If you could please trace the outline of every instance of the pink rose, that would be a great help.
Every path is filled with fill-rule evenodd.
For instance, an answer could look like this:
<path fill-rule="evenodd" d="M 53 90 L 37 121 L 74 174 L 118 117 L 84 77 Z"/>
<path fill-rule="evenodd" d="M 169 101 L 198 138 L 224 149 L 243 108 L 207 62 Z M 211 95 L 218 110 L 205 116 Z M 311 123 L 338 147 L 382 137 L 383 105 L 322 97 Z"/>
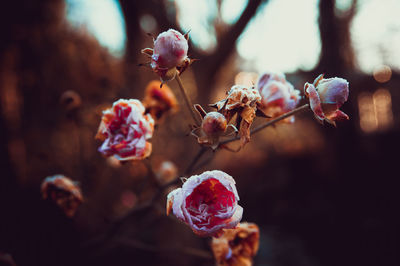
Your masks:
<path fill-rule="evenodd" d="M 176 189 L 169 193 L 167 203 L 167 215 L 172 210 L 175 216 L 182 221 L 188 224 L 195 233 L 201 236 L 217 236 L 221 234 L 224 229 L 230 229 L 235 228 L 242 218 L 243 208 L 237 204 L 239 197 L 236 190 L 234 179 L 229 175 L 217 169 L 212 171 L 207 171 L 201 174 L 192 176 L 183 184 L 182 188 Z"/>
<path fill-rule="evenodd" d="M 151 138 L 154 130 L 154 121 L 150 114 L 144 114 L 145 108 L 139 100 L 133 99 L 127 100 L 121 99 L 113 103 L 113 107 L 103 111 L 103 117 L 97 133 L 96 138 L 104 141 L 99 150 L 105 156 L 114 156 L 121 161 L 128 160 L 142 159 L 150 155 L 152 148 L 151 143 L 146 141 Z"/>
<path fill-rule="evenodd" d="M 272 117 L 276 117 L 288 112 L 292 110 L 296 107 L 299 102 L 300 98 L 300 91 L 295 89 L 292 84 L 287 81 L 283 73 L 264 73 L 259 79 L 257 83 L 257 89 L 259 90 L 261 97 L 261 108 L 264 113 Z M 287 122 L 294 122 L 294 116 L 288 118 Z"/>
<path fill-rule="evenodd" d="M 186 38 L 179 32 L 170 28 L 169 30 L 158 35 L 154 43 L 154 47 L 153 52 L 151 66 L 155 70 L 166 70 L 182 65 L 187 57 L 188 47 L 188 42 Z"/>
<path fill-rule="evenodd" d="M 324 120 L 334 125 L 336 125 L 335 121 L 345 120 L 349 119 L 348 115 L 338 109 L 348 100 L 349 90 L 349 83 L 345 79 L 336 77 L 332 78 L 324 79 L 322 74 L 316 78 L 313 84 L 305 83 L 304 90 L 305 94 L 310 100 L 310 106 L 314 114 L 318 121 L 323 122 Z"/>

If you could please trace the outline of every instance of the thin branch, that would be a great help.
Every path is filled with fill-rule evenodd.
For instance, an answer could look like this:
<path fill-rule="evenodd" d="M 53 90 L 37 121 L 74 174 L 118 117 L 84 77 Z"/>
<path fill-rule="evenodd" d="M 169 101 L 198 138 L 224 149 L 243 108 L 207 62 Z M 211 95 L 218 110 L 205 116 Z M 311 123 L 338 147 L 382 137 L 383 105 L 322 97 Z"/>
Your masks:
<path fill-rule="evenodd" d="M 176 76 L 175 78 L 179 86 L 181 92 L 184 98 L 185 102 L 186 105 L 190 112 L 195 124 L 200 126 L 200 122 L 193 108 L 193 104 L 190 99 L 185 88 L 184 87 L 178 71 L 177 70 Z"/>
<path fill-rule="evenodd" d="M 269 121 L 263 124 L 258 126 L 251 130 L 251 134 L 254 134 L 269 126 L 270 126 L 284 119 L 302 111 L 309 108 L 309 104 L 305 104 L 305 105 L 299 107 L 276 118 Z M 240 136 L 236 136 L 221 142 L 220 144 L 226 144 L 236 140 L 240 140 Z"/>

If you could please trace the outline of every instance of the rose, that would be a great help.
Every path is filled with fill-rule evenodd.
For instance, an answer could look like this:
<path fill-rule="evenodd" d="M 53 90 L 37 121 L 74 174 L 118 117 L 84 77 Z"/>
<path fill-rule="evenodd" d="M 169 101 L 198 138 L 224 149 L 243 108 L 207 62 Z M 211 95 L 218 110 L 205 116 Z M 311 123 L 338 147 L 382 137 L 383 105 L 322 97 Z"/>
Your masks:
<path fill-rule="evenodd" d="M 188 224 L 195 233 L 201 236 L 217 236 L 222 233 L 222 230 L 228 228 L 235 228 L 241 219 L 243 211 L 242 207 L 237 204 L 239 198 L 236 189 L 234 180 L 230 175 L 218 170 L 204 172 L 200 175 L 195 175 L 188 178 L 181 188 L 176 189 L 169 193 L 167 203 L 167 215 L 172 210 L 175 216 L 182 221 Z"/>
<path fill-rule="evenodd" d="M 334 125 L 336 125 L 335 121 L 345 120 L 349 119 L 348 115 L 343 112 L 339 109 L 348 98 L 349 92 L 349 83 L 345 79 L 336 77 L 332 78 L 324 79 L 322 74 L 316 78 L 313 84 L 305 83 L 304 89 L 305 95 L 309 98 L 310 102 L 310 106 L 314 114 L 318 121 L 323 122 L 324 120 Z"/>
<path fill-rule="evenodd" d="M 103 117 L 97 133 L 96 138 L 104 141 L 99 150 L 105 156 L 113 156 L 122 161 L 136 159 L 142 159 L 150 155 L 152 148 L 151 143 L 146 140 L 151 139 L 154 128 L 154 121 L 150 114 L 144 114 L 145 108 L 139 100 L 133 99 L 127 100 L 121 99 L 113 103 L 113 107 L 103 111 Z"/>
<path fill-rule="evenodd" d="M 276 117 L 281 115 L 292 110 L 296 107 L 299 102 L 300 98 L 300 91 L 295 89 L 292 84 L 287 81 L 283 73 L 264 73 L 259 79 L 257 83 L 257 88 L 260 93 L 261 97 L 261 109 L 268 115 L 272 117 Z M 293 117 L 288 118 L 287 122 L 294 122 L 294 115 Z"/>
<path fill-rule="evenodd" d="M 163 32 L 159 34 L 154 43 L 154 46 L 152 58 L 152 68 L 160 68 L 169 69 L 181 65 L 187 57 L 188 43 L 185 37 L 179 32 L 170 28 L 168 31 Z"/>

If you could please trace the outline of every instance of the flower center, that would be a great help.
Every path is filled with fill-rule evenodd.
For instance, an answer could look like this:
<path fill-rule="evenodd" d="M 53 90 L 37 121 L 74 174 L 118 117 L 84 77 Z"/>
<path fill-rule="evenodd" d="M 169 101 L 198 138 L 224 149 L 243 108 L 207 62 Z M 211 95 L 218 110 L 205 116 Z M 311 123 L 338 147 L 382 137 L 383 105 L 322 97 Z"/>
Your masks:
<path fill-rule="evenodd" d="M 235 204 L 235 197 L 234 193 L 230 191 L 215 178 L 211 178 L 204 181 L 194 189 L 192 193 L 186 198 L 186 205 L 189 213 L 193 219 L 193 223 L 200 227 L 212 228 L 227 219 L 223 216 L 232 212 Z"/>

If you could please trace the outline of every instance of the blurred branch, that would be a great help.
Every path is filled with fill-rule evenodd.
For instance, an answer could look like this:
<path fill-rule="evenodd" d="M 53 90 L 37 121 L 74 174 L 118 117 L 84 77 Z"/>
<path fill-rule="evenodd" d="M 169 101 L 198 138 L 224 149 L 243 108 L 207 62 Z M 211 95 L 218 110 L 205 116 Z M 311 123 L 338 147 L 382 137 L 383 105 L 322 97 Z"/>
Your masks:
<path fill-rule="evenodd" d="M 220 68 L 224 65 L 231 54 L 235 49 L 237 40 L 244 30 L 249 22 L 255 15 L 259 7 L 263 2 L 267 2 L 267 0 L 249 0 L 247 5 L 237 22 L 224 34 L 222 36 L 218 36 L 218 45 L 215 51 L 210 55 L 193 65 L 193 68 L 198 86 L 202 92 L 200 96 L 200 103 L 207 103 L 210 92 L 214 87 L 215 79 Z"/>

